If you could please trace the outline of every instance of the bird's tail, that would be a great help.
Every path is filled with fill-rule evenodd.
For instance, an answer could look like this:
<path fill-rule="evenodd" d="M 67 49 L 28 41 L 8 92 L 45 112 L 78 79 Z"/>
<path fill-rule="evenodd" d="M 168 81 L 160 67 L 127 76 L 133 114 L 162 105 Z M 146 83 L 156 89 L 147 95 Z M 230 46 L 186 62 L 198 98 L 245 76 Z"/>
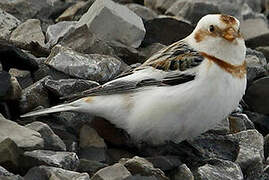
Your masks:
<path fill-rule="evenodd" d="M 45 114 L 58 112 L 67 111 L 74 111 L 80 108 L 79 107 L 78 105 L 77 107 L 75 103 L 67 103 L 69 104 L 65 104 L 54 106 L 49 108 L 33 111 L 22 115 L 19 117 L 25 118 L 23 117 L 28 117 L 33 116 Z"/>

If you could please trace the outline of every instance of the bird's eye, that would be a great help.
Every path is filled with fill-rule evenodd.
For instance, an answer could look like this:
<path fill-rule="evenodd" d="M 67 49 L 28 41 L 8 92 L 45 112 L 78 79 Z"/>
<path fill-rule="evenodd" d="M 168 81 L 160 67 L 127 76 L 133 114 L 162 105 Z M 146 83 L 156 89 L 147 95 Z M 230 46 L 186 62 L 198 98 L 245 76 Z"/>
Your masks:
<path fill-rule="evenodd" d="M 215 28 L 213 25 L 210 25 L 209 27 L 209 31 L 212 32 L 214 32 Z"/>

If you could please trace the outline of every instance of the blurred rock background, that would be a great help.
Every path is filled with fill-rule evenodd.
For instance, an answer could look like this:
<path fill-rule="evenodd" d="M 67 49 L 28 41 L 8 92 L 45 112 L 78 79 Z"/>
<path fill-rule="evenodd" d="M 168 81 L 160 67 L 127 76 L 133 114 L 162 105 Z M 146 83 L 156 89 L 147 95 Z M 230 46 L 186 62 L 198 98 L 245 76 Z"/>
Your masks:
<path fill-rule="evenodd" d="M 269 30 L 268 26 L 269 0 L 120 0 L 0 0 L 0 179 L 33 180 L 41 179 L 60 180 L 65 179 L 82 180 L 165 180 L 169 179 L 174 180 L 264 180 L 269 179 L 269 80 L 268 72 L 269 66 Z M 48 107 L 62 102 L 59 98 L 92 88 L 111 80 L 121 73 L 142 63 L 153 54 L 162 48 L 189 35 L 200 18 L 211 13 L 221 13 L 233 15 L 241 21 L 241 31 L 248 47 L 246 57 L 248 72 L 247 77 L 248 83 L 247 91 L 238 108 L 217 127 L 190 141 L 185 141 L 179 144 L 169 143 L 165 146 L 153 147 L 146 144 L 134 144 L 123 130 L 117 128 L 104 119 L 81 113 L 65 112 L 44 116 L 20 119 L 20 114 L 36 109 Z"/>

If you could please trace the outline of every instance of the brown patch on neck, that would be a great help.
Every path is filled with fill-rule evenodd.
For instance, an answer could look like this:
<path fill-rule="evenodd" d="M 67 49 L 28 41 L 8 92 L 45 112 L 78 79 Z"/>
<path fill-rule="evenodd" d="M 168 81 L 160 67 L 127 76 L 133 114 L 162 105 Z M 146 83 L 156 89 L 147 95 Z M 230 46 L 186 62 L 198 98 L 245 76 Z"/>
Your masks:
<path fill-rule="evenodd" d="M 220 67 L 220 68 L 229 73 L 234 77 L 239 78 L 241 79 L 245 77 L 247 71 L 246 70 L 246 61 L 245 61 L 240 65 L 233 65 L 222 60 L 217 58 L 214 56 L 208 55 L 207 53 L 201 52 L 201 55 L 207 58 L 212 61 Z"/>
<path fill-rule="evenodd" d="M 234 17 L 227 15 L 223 14 L 220 16 L 220 20 L 224 23 L 228 25 L 232 25 L 236 24 L 236 19 Z"/>

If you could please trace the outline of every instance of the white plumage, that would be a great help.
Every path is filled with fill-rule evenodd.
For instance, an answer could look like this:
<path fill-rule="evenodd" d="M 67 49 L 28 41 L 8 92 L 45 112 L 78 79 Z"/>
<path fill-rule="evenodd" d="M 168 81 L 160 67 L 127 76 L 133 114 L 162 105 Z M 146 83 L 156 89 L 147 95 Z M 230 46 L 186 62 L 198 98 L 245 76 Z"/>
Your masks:
<path fill-rule="evenodd" d="M 246 50 L 243 38 L 240 36 L 239 27 L 239 21 L 232 16 L 224 15 L 207 15 L 201 19 L 192 34 L 180 41 L 175 43 L 155 54 L 146 62 L 128 74 L 118 78 L 92 90 L 90 90 L 82 95 L 78 95 L 79 99 L 73 102 L 34 112 L 30 112 L 20 117 L 25 117 L 55 112 L 67 111 L 69 110 L 89 113 L 106 118 L 108 121 L 125 130 L 137 141 L 145 141 L 154 144 L 160 144 L 170 140 L 177 142 L 194 137 L 212 128 L 236 108 L 245 91 L 246 85 L 245 54 Z"/>

